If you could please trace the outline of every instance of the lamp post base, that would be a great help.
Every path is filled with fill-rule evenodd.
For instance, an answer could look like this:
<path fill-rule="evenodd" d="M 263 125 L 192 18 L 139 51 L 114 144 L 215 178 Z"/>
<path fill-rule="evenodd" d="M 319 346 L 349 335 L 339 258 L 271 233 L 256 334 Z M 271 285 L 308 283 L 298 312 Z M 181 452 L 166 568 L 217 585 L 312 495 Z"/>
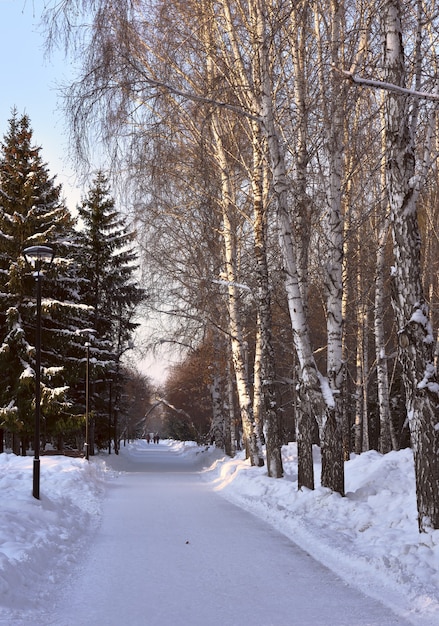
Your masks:
<path fill-rule="evenodd" d="M 38 458 L 39 459 L 34 458 L 33 467 L 33 497 L 37 499 L 40 499 L 40 459 Z"/>

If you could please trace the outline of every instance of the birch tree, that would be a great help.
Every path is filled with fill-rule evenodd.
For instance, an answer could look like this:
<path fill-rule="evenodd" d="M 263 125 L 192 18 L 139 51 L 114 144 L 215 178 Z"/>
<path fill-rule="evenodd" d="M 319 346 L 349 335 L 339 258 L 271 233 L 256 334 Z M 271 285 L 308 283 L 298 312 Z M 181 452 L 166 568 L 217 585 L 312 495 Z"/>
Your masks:
<path fill-rule="evenodd" d="M 197 180 L 189 168 L 169 155 L 176 145 L 186 150 L 187 163 L 197 163 L 195 151 L 201 148 L 215 180 L 207 204 L 221 220 L 223 246 L 215 272 L 226 270 L 230 335 L 233 339 L 238 376 L 243 381 L 241 400 L 246 408 L 249 395 L 249 381 L 245 382 L 243 322 L 236 304 L 241 296 L 237 287 L 242 276 L 233 220 L 249 222 L 248 200 L 251 196 L 254 242 L 263 242 L 263 226 L 270 206 L 260 174 L 260 160 L 269 166 L 270 191 L 275 204 L 287 299 L 300 373 L 299 454 L 299 485 L 313 486 L 311 443 L 311 425 L 315 419 L 319 423 L 324 461 L 322 483 L 343 493 L 343 458 L 341 452 L 340 422 L 343 375 L 342 330 L 343 193 L 352 168 L 347 171 L 341 137 L 350 111 L 339 75 L 328 70 L 365 55 L 371 47 L 360 35 L 366 28 L 363 3 L 292 3 L 260 0 L 176 3 L 155 3 L 118 1 L 110 4 L 98 0 L 84 4 L 95 12 L 91 39 L 83 79 L 73 88 L 71 104 L 76 138 L 81 142 L 90 126 L 90 113 L 100 115 L 94 129 L 115 148 L 136 148 L 136 155 L 156 155 L 150 149 L 153 136 L 169 156 L 168 164 L 173 172 L 167 200 L 179 189 L 178 203 L 168 202 L 167 228 L 175 228 L 176 214 L 184 241 L 193 246 L 194 192 L 206 178 L 206 170 L 197 169 Z M 425 415 L 434 402 L 435 380 L 426 343 L 421 357 L 421 339 L 414 329 L 415 321 L 429 339 L 432 335 L 419 319 L 428 313 L 422 291 L 407 286 L 421 266 L 409 264 L 419 251 L 415 239 L 401 239 L 416 207 L 413 137 L 419 108 L 417 99 L 408 112 L 405 96 L 392 91 L 386 97 L 386 119 L 387 183 L 396 257 L 394 280 L 406 388 L 414 397 L 408 403 L 410 420 L 420 429 L 412 428 L 415 451 L 427 444 L 419 444 L 426 425 L 430 448 L 437 449 L 437 435 Z M 307 306 L 309 208 L 320 211 L 322 274 L 326 290 L 327 379 L 318 369 L 312 343 Z M 206 309 L 196 322 L 192 300 L 199 296 L 187 286 L 195 277 L 182 269 L 192 255 L 185 250 L 185 258 L 179 261 L 174 296 L 182 285 L 187 309 L 173 308 L 174 316 L 197 327 L 201 319 L 215 323 Z M 269 316 L 264 319 L 262 303 L 268 304 L 264 261 L 257 265 L 259 330 L 270 330 Z M 404 90 L 404 57 L 386 53 L 387 81 Z M 388 17 L 400 4 L 385 2 L 388 51 L 393 49 L 398 36 Z M 415 28 L 412 49 L 416 51 L 413 82 L 419 94 L 420 28 Z M 320 98 L 314 101 L 314 125 L 309 124 L 310 93 L 318 85 Z M 66 0 L 61 4 L 70 18 L 81 3 Z M 431 478 L 428 488 L 430 496 L 437 497 L 437 486 Z M 311 135 L 319 143 L 311 156 L 309 147 Z M 199 36 L 201 23 L 209 29 L 209 37 Z M 212 65 L 211 80 L 206 80 L 207 58 Z M 137 183 L 146 170 L 139 161 Z M 190 191 L 183 178 L 191 178 Z M 255 416 L 249 418 L 252 434 Z M 298 145 L 296 155 L 288 146 Z M 310 15 L 314 16 L 314 27 L 311 31 Z M 311 162 L 315 178 L 309 177 Z M 214 264 L 205 264 L 211 274 Z M 186 202 L 191 211 L 181 209 Z M 420 13 L 422 3 L 414 5 Z M 304 70 L 314 67 L 311 75 Z"/>
<path fill-rule="evenodd" d="M 437 375 L 434 365 L 434 342 L 429 317 L 429 311 L 421 282 L 420 249 L 420 238 L 417 211 L 414 140 L 413 133 L 414 124 L 410 124 L 410 101 L 406 95 L 387 90 L 385 97 L 386 149 L 386 178 L 390 209 L 395 263 L 393 271 L 393 301 L 398 327 L 400 354 L 406 398 L 406 406 L 414 455 L 419 529 L 425 531 L 428 527 L 439 528 L 439 433 L 437 413 L 438 389 Z M 406 88 L 406 72 L 401 19 L 401 3 L 397 0 L 386 0 L 383 6 L 384 62 L 386 82 Z"/>
<path fill-rule="evenodd" d="M 382 155 L 380 171 L 380 184 L 382 201 L 378 204 L 381 215 L 377 222 L 376 282 L 374 305 L 374 323 L 377 372 L 378 403 L 380 415 L 380 451 L 384 454 L 392 449 L 399 450 L 399 445 L 392 422 L 390 411 L 389 380 L 387 362 L 384 316 L 384 303 L 385 291 L 384 287 L 386 263 L 386 246 L 390 231 L 390 217 L 388 213 L 388 205 L 386 193 L 385 142 L 384 129 L 381 133 L 381 141 Z M 386 128 L 383 122 L 382 129 Z"/>
<path fill-rule="evenodd" d="M 307 324 L 292 236 L 288 194 L 289 190 L 285 160 L 285 150 L 280 139 L 281 133 L 275 122 L 271 69 L 270 40 L 266 23 L 267 14 L 276 19 L 272 22 L 275 29 L 280 20 L 276 17 L 277 5 L 260 1 L 252 1 L 247 4 L 220 2 L 215 13 L 215 26 L 218 31 L 215 50 L 221 48 L 221 63 L 228 74 L 221 74 L 228 87 L 220 92 L 226 96 L 233 93 L 236 104 L 221 104 L 219 98 L 198 94 L 192 79 L 176 65 L 175 48 L 165 50 L 158 35 L 153 39 L 165 54 L 156 66 L 152 62 L 154 48 L 136 32 L 130 9 L 119 2 L 117 13 L 99 3 L 95 23 L 97 27 L 91 49 L 90 64 L 83 83 L 78 85 L 74 95 L 77 105 L 75 121 L 86 121 L 80 112 L 85 110 L 89 93 L 101 93 L 113 105 L 117 101 L 121 105 L 115 117 L 108 114 L 114 107 L 108 108 L 106 120 L 121 120 L 120 112 L 127 110 L 133 101 L 146 104 L 144 95 L 150 87 L 158 88 L 161 98 L 172 95 L 181 106 L 184 99 L 213 104 L 219 110 L 226 107 L 247 118 L 258 120 L 267 142 L 272 181 L 278 208 L 280 240 L 286 271 L 286 284 L 292 316 L 296 347 L 301 365 L 303 415 L 309 416 L 309 421 L 316 417 L 322 423 L 326 418 L 326 405 L 321 386 L 324 382 L 315 365 Z M 306 484 L 312 487 L 312 462 L 310 438 L 307 434 L 306 448 L 302 446 L 301 460 L 306 459 Z M 246 48 L 251 51 L 251 40 L 256 46 L 248 57 L 253 65 L 249 68 L 243 61 L 242 51 Z M 252 86 L 254 77 L 258 76 L 259 93 L 255 94 Z M 171 24 L 162 11 L 159 24 Z M 76 125 L 76 136 L 81 137 L 84 126 Z M 251 34 L 240 27 L 251 24 Z M 155 77 L 157 68 L 163 69 L 162 76 Z M 110 52 L 116 48 L 121 53 L 116 57 Z M 182 80 L 185 89 L 178 88 Z M 109 84 L 108 76 L 114 77 Z M 100 56 L 102 62 L 95 63 Z M 107 28 L 110 23 L 114 30 Z"/>
<path fill-rule="evenodd" d="M 345 100 L 341 78 L 334 73 L 329 77 L 323 72 L 325 67 L 323 47 L 328 42 L 331 65 L 338 65 L 338 59 L 343 48 L 343 38 L 342 23 L 344 16 L 344 2 L 331 2 L 329 4 L 329 30 L 326 41 L 322 40 L 322 20 L 321 7 L 314 12 L 319 65 L 320 98 L 322 105 L 322 120 L 325 131 L 324 148 L 327 165 L 327 197 L 326 206 L 323 214 L 324 226 L 323 254 L 326 272 L 323 279 L 326 287 L 327 315 L 327 375 L 333 397 L 332 406 L 328 406 L 326 418 L 321 427 L 322 451 L 322 472 L 323 484 L 344 494 L 344 468 L 342 446 L 342 425 L 341 394 L 343 379 L 342 337 L 343 329 L 342 310 L 343 230 L 343 221 L 341 213 L 341 203 L 343 168 L 343 104 Z"/>
<path fill-rule="evenodd" d="M 221 202 L 223 210 L 223 227 L 225 262 L 225 276 L 227 284 L 229 317 L 232 353 L 244 435 L 252 465 L 263 465 L 263 459 L 261 445 L 253 414 L 246 362 L 244 341 L 241 324 L 241 318 L 238 307 L 238 298 L 239 282 L 237 274 L 237 261 L 235 231 L 233 227 L 233 204 L 232 193 L 229 176 L 229 168 L 224 148 L 218 116 L 214 114 L 212 127 L 215 143 L 216 159 L 220 166 L 221 178 Z"/>

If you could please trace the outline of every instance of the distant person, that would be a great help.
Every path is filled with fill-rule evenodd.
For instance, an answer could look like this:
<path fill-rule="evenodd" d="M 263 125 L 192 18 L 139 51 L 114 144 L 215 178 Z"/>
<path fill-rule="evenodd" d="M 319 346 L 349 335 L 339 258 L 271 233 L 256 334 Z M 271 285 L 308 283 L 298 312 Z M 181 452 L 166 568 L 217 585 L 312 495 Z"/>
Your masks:
<path fill-rule="evenodd" d="M 151 439 L 150 434 L 149 432 L 146 437 L 147 443 L 150 444 Z"/>
<path fill-rule="evenodd" d="M 159 436 L 157 432 L 154 437 L 154 441 L 157 445 L 159 442 Z"/>

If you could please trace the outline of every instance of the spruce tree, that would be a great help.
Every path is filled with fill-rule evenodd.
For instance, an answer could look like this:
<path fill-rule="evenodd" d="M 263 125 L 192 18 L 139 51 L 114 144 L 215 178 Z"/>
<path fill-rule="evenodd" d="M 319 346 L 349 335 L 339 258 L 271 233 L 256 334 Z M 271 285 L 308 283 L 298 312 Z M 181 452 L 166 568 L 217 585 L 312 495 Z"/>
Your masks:
<path fill-rule="evenodd" d="M 36 318 L 35 279 L 23 256 L 23 249 L 37 244 L 54 246 L 56 259 L 46 274 L 42 286 L 41 395 L 42 435 L 47 437 L 61 434 L 71 420 L 71 402 L 68 397 L 68 381 L 74 378 L 74 368 L 66 367 L 66 363 L 77 361 L 72 351 L 71 339 L 76 336 L 76 326 L 87 325 L 87 310 L 80 306 L 74 266 L 70 260 L 74 222 L 61 196 L 61 186 L 56 184 L 41 156 L 41 149 L 33 144 L 30 121 L 27 115 L 18 116 L 15 109 L 9 122 L 9 128 L 0 146 L 0 364 L 2 375 L 0 379 L 0 425 L 19 436 L 24 446 L 34 430 L 35 376 L 35 344 Z"/>
<path fill-rule="evenodd" d="M 115 208 L 115 201 L 111 195 L 108 180 L 103 171 L 98 171 L 86 196 L 78 208 L 81 224 L 78 235 L 83 280 L 81 294 L 82 301 L 93 309 L 92 327 L 95 332 L 90 349 L 94 355 L 94 388 L 98 382 L 112 379 L 113 411 L 116 415 L 120 404 L 120 395 L 123 382 L 123 370 L 120 366 L 120 357 L 129 348 L 133 333 L 138 325 L 134 320 L 136 309 L 144 297 L 144 291 L 138 286 L 135 274 L 137 270 L 137 254 L 135 248 L 135 233 L 129 229 L 126 220 Z M 92 400 L 96 424 L 95 435 L 97 444 L 102 446 L 108 435 L 108 428 L 106 420 L 107 406 L 101 404 L 106 401 L 103 394 L 96 391 Z M 114 444 L 117 448 L 117 434 Z M 110 355 L 110 362 L 106 361 Z"/>

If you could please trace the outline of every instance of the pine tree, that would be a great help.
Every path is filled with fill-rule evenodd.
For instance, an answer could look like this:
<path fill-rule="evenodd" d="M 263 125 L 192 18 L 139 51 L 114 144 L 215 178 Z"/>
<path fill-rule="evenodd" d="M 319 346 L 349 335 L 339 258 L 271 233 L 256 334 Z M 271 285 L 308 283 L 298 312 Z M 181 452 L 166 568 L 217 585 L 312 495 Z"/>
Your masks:
<path fill-rule="evenodd" d="M 122 383 L 122 369 L 119 364 L 121 355 L 130 347 L 132 335 L 138 325 L 134 320 L 136 309 L 144 297 L 144 292 L 137 284 L 135 274 L 137 270 L 137 256 L 134 246 L 135 233 L 129 230 L 125 218 L 119 214 L 115 207 L 115 202 L 111 195 L 107 178 L 103 172 L 99 171 L 94 179 L 87 195 L 78 208 L 81 225 L 78 235 L 83 280 L 81 294 L 82 301 L 93 309 L 92 327 L 94 334 L 90 351 L 95 354 L 95 368 L 94 377 L 95 383 L 112 377 L 114 400 L 114 411 L 117 415 Z M 104 432 L 102 439 L 106 438 L 108 430 L 106 425 L 100 428 L 99 423 L 104 421 L 103 413 L 107 411 L 106 405 L 99 407 L 99 400 L 104 398 L 102 393 L 95 393 L 93 398 L 94 412 L 96 421 L 95 436 L 99 446 L 100 431 Z"/>
<path fill-rule="evenodd" d="M 42 367 L 41 386 L 42 434 L 55 436 L 65 429 L 71 419 L 71 403 L 67 397 L 68 383 L 74 376 L 71 368 L 64 365 L 71 360 L 71 338 L 75 336 L 75 326 L 87 324 L 86 308 L 80 306 L 74 268 L 69 260 L 74 222 L 61 197 L 61 186 L 56 184 L 41 156 L 41 148 L 33 145 L 30 121 L 27 115 L 18 116 L 15 109 L 9 122 L 9 128 L 0 147 L 0 363 L 2 373 L 0 384 L 0 425 L 19 435 L 24 445 L 33 431 L 35 392 L 35 323 L 36 317 L 35 284 L 31 268 L 27 267 L 23 254 L 23 248 L 40 244 L 51 245 L 55 248 L 56 260 L 43 280 L 41 361 Z"/>

